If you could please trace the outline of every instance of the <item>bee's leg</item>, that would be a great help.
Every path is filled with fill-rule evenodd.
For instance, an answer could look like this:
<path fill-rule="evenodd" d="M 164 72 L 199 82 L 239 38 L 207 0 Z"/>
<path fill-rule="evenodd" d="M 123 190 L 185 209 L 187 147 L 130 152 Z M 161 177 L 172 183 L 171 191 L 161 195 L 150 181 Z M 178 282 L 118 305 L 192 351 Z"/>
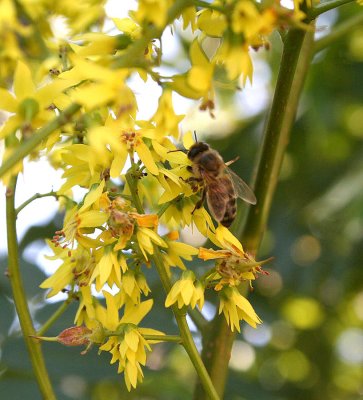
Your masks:
<path fill-rule="evenodd" d="M 194 193 L 198 192 L 200 189 L 201 184 L 203 181 L 203 179 L 201 178 L 194 177 L 190 177 L 186 179 L 185 179 L 181 177 L 179 178 L 184 182 L 189 184 L 191 188 Z"/>
<path fill-rule="evenodd" d="M 205 200 L 206 196 L 206 190 L 207 189 L 203 188 L 202 196 L 200 200 L 196 203 L 194 208 L 191 214 L 195 214 L 194 213 L 196 210 L 201 208 Z"/>

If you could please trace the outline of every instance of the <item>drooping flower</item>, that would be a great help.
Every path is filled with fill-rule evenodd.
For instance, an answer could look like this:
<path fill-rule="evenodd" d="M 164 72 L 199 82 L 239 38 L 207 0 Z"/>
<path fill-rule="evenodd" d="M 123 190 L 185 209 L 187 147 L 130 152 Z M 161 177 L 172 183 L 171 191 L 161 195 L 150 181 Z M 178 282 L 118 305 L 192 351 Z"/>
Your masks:
<path fill-rule="evenodd" d="M 165 306 L 169 307 L 176 302 L 179 308 L 190 305 L 193 309 L 198 304 L 199 308 L 202 309 L 204 304 L 204 287 L 200 281 L 196 279 L 194 272 L 189 270 L 183 272 L 181 279 L 177 280 L 172 287 L 169 292 L 165 301 Z"/>
<path fill-rule="evenodd" d="M 244 320 L 250 325 L 254 328 L 263 321 L 258 317 L 249 301 L 243 296 L 241 294 L 236 287 L 227 287 L 218 292 L 220 300 L 219 310 L 219 314 L 223 313 L 227 322 L 233 332 L 235 328 L 240 333 L 240 321 Z"/>
<path fill-rule="evenodd" d="M 146 364 L 146 351 L 151 351 L 151 344 L 156 342 L 145 339 L 143 335 L 163 335 L 162 332 L 153 329 L 137 327 L 138 325 L 145 316 L 150 310 L 153 304 L 151 299 L 136 305 L 126 304 L 123 317 L 119 319 L 119 305 L 116 297 L 105 291 L 104 296 L 106 300 L 106 308 L 98 308 L 97 314 L 97 318 L 101 323 L 109 332 L 107 341 L 100 347 L 100 351 L 108 351 L 112 354 L 111 364 L 118 362 L 118 373 L 124 372 L 124 376 L 126 385 L 129 390 L 136 387 L 138 382 L 143 381 L 143 375 L 141 366 Z"/>

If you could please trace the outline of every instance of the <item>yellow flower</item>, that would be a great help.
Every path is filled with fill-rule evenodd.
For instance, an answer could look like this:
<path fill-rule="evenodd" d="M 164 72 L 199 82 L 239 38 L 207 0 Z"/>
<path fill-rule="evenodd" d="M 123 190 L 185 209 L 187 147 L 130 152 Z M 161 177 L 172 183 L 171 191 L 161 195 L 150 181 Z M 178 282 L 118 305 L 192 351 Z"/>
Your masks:
<path fill-rule="evenodd" d="M 58 242 L 73 247 L 74 247 L 75 240 L 84 247 L 96 247 L 99 245 L 99 241 L 86 236 L 89 233 L 93 233 L 95 229 L 106 223 L 109 217 L 109 213 L 106 211 L 98 209 L 90 209 L 91 206 L 98 201 L 102 194 L 105 183 L 103 180 L 99 185 L 91 190 L 85 197 L 83 204 L 80 208 L 76 206 L 67 212 L 64 221 L 63 228 L 59 233 L 59 238 Z"/>
<path fill-rule="evenodd" d="M 158 137 L 171 136 L 178 138 L 179 134 L 179 130 L 178 126 L 180 121 L 184 118 L 184 115 L 176 115 L 173 107 L 172 98 L 172 90 L 165 90 L 160 98 L 158 106 L 156 113 L 152 116 L 151 121 L 154 121 L 156 126 L 156 133 Z"/>
<path fill-rule="evenodd" d="M 19 61 L 15 69 L 13 87 L 14 85 L 14 95 L 1 87 L 0 90 L 0 108 L 14 114 L 5 123 L 0 131 L 0 139 L 14 133 L 17 129 L 21 129 L 22 133 L 26 136 L 34 132 L 35 129 L 42 126 L 51 119 L 55 117 L 55 112 L 49 108 L 53 102 L 68 85 L 64 82 L 57 79 L 47 85 L 37 89 L 33 81 L 29 67 L 24 63 Z"/>
<path fill-rule="evenodd" d="M 154 134 L 151 130 L 137 130 L 128 123 L 117 120 L 113 120 L 109 118 L 105 125 L 93 128 L 89 131 L 88 136 L 90 144 L 99 155 L 101 157 L 111 151 L 113 158 L 110 169 L 110 175 L 113 179 L 119 177 L 129 154 L 132 158 L 135 152 L 138 155 L 148 171 L 154 175 L 158 175 L 159 171 L 149 147 L 144 142 L 144 138 L 153 138 Z"/>
<path fill-rule="evenodd" d="M 253 71 L 253 66 L 247 43 L 243 44 L 236 44 L 224 39 L 222 44 L 218 49 L 214 58 L 215 62 L 218 64 L 222 64 L 226 69 L 228 77 L 231 80 L 237 79 L 240 75 L 241 77 L 243 86 L 245 86 L 247 79 L 252 83 Z"/>
<path fill-rule="evenodd" d="M 102 106 L 110 104 L 125 104 L 125 99 L 132 97 L 130 88 L 125 83 L 129 71 L 125 69 L 121 70 L 112 70 L 89 60 L 83 59 L 79 56 L 69 56 L 74 65 L 73 68 L 60 74 L 58 78 L 69 86 L 77 86 L 72 90 L 68 94 L 72 102 L 81 104 L 89 110 Z"/>
<path fill-rule="evenodd" d="M 165 253 L 163 251 L 162 254 L 164 261 L 164 265 L 167 267 L 172 267 L 177 266 L 184 270 L 185 266 L 182 260 L 182 258 L 188 261 L 191 261 L 193 257 L 191 256 L 198 254 L 198 250 L 193 246 L 174 240 L 167 240 L 168 247 Z"/>
<path fill-rule="evenodd" d="M 90 276 L 89 284 L 96 280 L 96 290 L 100 292 L 106 281 L 111 288 L 115 283 L 120 289 L 121 285 L 121 270 L 124 274 L 127 270 L 127 264 L 125 258 L 121 254 L 117 254 L 117 252 L 113 251 L 113 246 L 104 246 L 99 251 L 103 253 L 99 260 L 94 269 L 91 278 Z"/>
<path fill-rule="evenodd" d="M 140 303 L 141 294 L 144 294 L 146 296 L 150 293 L 150 289 L 145 278 L 144 274 L 140 272 L 135 272 L 132 270 L 128 270 L 122 277 L 122 285 L 120 294 L 122 301 L 126 305 L 130 303 L 135 305 Z"/>
<path fill-rule="evenodd" d="M 143 255 L 146 261 L 148 261 L 148 254 L 154 254 L 154 245 L 166 248 L 167 246 L 166 242 L 153 230 L 149 228 L 143 227 L 138 227 L 136 235 L 138 244 Z"/>
<path fill-rule="evenodd" d="M 221 37 L 226 29 L 228 25 L 227 26 L 226 16 L 218 11 L 212 10 L 206 8 L 201 11 L 198 18 L 198 28 L 209 36 L 214 37 Z"/>
<path fill-rule="evenodd" d="M 87 285 L 88 286 L 81 286 L 77 295 L 79 299 L 79 305 L 74 319 L 74 323 L 79 326 L 84 325 L 89 328 L 94 328 L 98 326 L 98 323 L 96 317 L 96 313 L 97 305 L 91 293 L 91 287 Z"/>
<path fill-rule="evenodd" d="M 141 24 L 151 23 L 159 28 L 163 28 L 166 24 L 167 20 L 167 16 L 168 10 L 172 2 L 169 0 L 139 0 L 138 5 L 138 9 L 134 12 L 130 12 L 130 14 L 135 20 Z"/>
<path fill-rule="evenodd" d="M 89 278 L 95 266 L 95 261 L 93 252 L 80 246 L 79 246 L 71 251 L 66 248 L 63 248 L 54 243 L 47 241 L 54 254 L 53 256 L 47 256 L 45 257 L 51 260 L 62 260 L 62 264 L 58 268 L 52 275 L 42 282 L 43 283 L 39 286 L 44 289 L 51 289 L 47 296 L 48 297 L 52 297 L 64 289 L 75 284 L 79 287 L 89 284 Z"/>
<path fill-rule="evenodd" d="M 239 33 L 243 33 L 246 40 L 255 35 L 259 31 L 261 23 L 260 20 L 260 14 L 256 6 L 253 1 L 247 0 L 238 1 L 233 10 L 232 15 L 232 28 L 234 32 Z"/>
<path fill-rule="evenodd" d="M 215 65 L 207 57 L 197 40 L 194 40 L 190 47 L 190 58 L 192 65 L 191 69 L 187 73 L 180 75 L 176 75 L 172 77 L 173 80 L 169 86 L 183 96 L 193 99 L 197 99 L 204 98 L 205 101 L 210 100 L 213 96 L 212 79 Z"/>
<path fill-rule="evenodd" d="M 58 150 L 53 153 L 53 157 L 61 159 L 64 170 L 62 177 L 66 179 L 66 181 L 58 191 L 58 194 L 63 194 L 77 185 L 88 188 L 100 181 L 100 177 L 107 175 L 107 172 L 111 164 L 111 152 L 106 153 L 101 157 L 92 147 L 84 144 L 74 144 Z"/>
<path fill-rule="evenodd" d="M 118 362 L 118 373 L 124 372 L 125 382 L 128 390 L 137 386 L 137 382 L 141 382 L 143 378 L 141 366 L 146 364 L 146 350 L 151 351 L 151 341 L 145 339 L 143 335 L 163 335 L 163 333 L 154 329 L 140 328 L 137 326 L 140 322 L 150 310 L 153 304 L 153 300 L 148 300 L 137 305 L 126 305 L 123 317 L 119 318 L 118 304 L 117 299 L 108 292 L 104 292 L 106 303 L 106 308 L 98 308 L 97 313 L 98 319 L 106 329 L 110 331 L 108 341 L 100 347 L 100 351 L 108 351 L 112 354 L 111 364 Z"/>
<path fill-rule="evenodd" d="M 201 282 L 197 280 L 194 273 L 189 270 L 183 272 L 181 279 L 175 282 L 167 296 L 165 303 L 165 307 L 169 307 L 173 304 L 177 302 L 178 308 L 182 308 L 184 306 L 190 306 L 194 309 L 197 303 L 198 303 L 199 308 L 202 309 L 204 304 L 204 288 Z"/>
<path fill-rule="evenodd" d="M 233 332 L 235 328 L 240 333 L 240 321 L 244 320 L 250 325 L 255 328 L 257 324 L 259 324 L 262 322 L 255 312 L 251 304 L 245 297 L 241 295 L 236 287 L 228 287 L 219 292 L 220 303 L 219 308 L 219 314 L 223 313 L 227 322 Z"/>

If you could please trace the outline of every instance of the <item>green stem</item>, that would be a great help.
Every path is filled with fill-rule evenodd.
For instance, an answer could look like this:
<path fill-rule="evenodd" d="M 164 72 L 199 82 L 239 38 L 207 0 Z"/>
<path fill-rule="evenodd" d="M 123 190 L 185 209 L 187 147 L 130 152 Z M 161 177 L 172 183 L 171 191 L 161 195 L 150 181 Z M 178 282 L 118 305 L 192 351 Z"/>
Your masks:
<path fill-rule="evenodd" d="M 63 125 L 69 122 L 72 115 L 73 115 L 79 110 L 81 106 L 77 104 L 72 104 L 66 109 L 57 117 L 50 122 L 45 126 L 39 129 L 30 139 L 26 140 L 19 146 L 16 149 L 11 156 L 4 161 L 0 168 L 0 178 L 20 161 L 33 151 L 43 141 L 49 137 L 52 133 Z"/>
<path fill-rule="evenodd" d="M 313 32 L 299 29 L 291 29 L 286 36 L 273 102 L 268 118 L 264 134 L 264 139 L 258 163 L 254 190 L 257 200 L 257 205 L 249 208 L 243 232 L 238 234 L 246 250 L 254 255 L 257 251 L 265 229 L 285 150 L 289 140 L 289 136 L 296 113 L 299 98 L 311 59 L 313 40 Z M 217 315 L 213 321 L 209 336 L 203 340 L 203 359 L 220 397 L 223 397 L 224 390 L 227 377 L 229 360 L 233 343 L 235 339 L 235 333 L 232 333 L 223 316 Z M 195 399 L 203 400 L 208 398 L 198 384 L 195 394 Z"/>
<path fill-rule="evenodd" d="M 43 325 L 37 332 L 36 335 L 39 336 L 43 336 L 46 332 L 67 309 L 71 303 L 71 299 L 68 299 L 62 303 L 59 307 Z"/>
<path fill-rule="evenodd" d="M 256 254 L 266 226 L 282 162 L 289 139 L 291 128 L 295 119 L 298 102 L 311 60 L 313 45 L 313 32 L 293 29 L 288 33 L 285 43 L 273 101 L 265 129 L 262 149 L 257 166 L 257 171 L 254 189 L 257 200 L 257 205 L 249 208 L 244 229 L 241 235 L 242 241 L 247 251 Z"/>
<path fill-rule="evenodd" d="M 55 397 L 42 354 L 40 344 L 30 337 L 36 334 L 33 325 L 27 302 L 24 288 L 20 272 L 16 226 L 15 197 L 15 193 L 17 177 L 16 176 L 11 179 L 6 191 L 6 213 L 7 229 L 8 251 L 8 269 L 9 277 L 12 289 L 14 302 L 22 331 L 25 342 L 33 368 L 34 374 L 41 392 L 44 399 L 51 400 L 55 399 Z"/>
<path fill-rule="evenodd" d="M 146 340 L 155 341 L 167 342 L 180 343 L 178 344 L 182 343 L 182 340 L 180 336 L 174 335 L 143 335 L 143 336 Z"/>
<path fill-rule="evenodd" d="M 17 215 L 28 205 L 35 200 L 42 198 L 49 197 L 55 197 L 55 199 L 58 199 L 59 197 L 63 197 L 67 199 L 68 200 L 73 201 L 68 196 L 60 194 L 55 193 L 57 192 L 52 191 L 47 193 L 42 194 L 38 193 L 35 194 L 19 206 L 16 210 L 16 215 Z"/>
<path fill-rule="evenodd" d="M 178 308 L 175 303 L 172 307 L 173 313 L 177 322 L 182 340 L 182 343 L 190 359 L 196 370 L 199 379 L 203 388 L 209 399 L 219 400 L 219 397 L 214 387 L 213 381 L 211 379 L 196 347 L 193 338 L 186 320 L 186 312 Z M 158 247 L 154 246 L 154 254 L 152 258 L 157 270 L 164 289 L 168 294 L 172 286 Z"/>
<path fill-rule="evenodd" d="M 353 0 L 330 0 L 332 1 L 322 2 L 315 6 L 310 8 L 308 11 L 308 19 L 311 20 L 315 19 L 321 14 L 338 7 L 348 3 L 353 2 Z"/>
<path fill-rule="evenodd" d="M 330 45 L 363 23 L 363 12 L 360 12 L 344 21 L 335 27 L 334 26 L 331 33 L 323 37 L 315 42 L 314 49 L 314 54 L 322 50 Z"/>
<path fill-rule="evenodd" d="M 219 396 L 214 388 L 212 381 L 202 360 L 195 345 L 193 338 L 186 320 L 186 312 L 183 310 L 178 308 L 175 303 L 172 307 L 173 313 L 177 322 L 182 340 L 182 344 L 195 368 L 204 391 L 208 394 L 210 400 L 218 400 Z M 170 291 L 172 285 L 163 261 L 162 256 L 158 247 L 154 244 L 154 254 L 150 257 L 154 264 L 158 272 L 162 284 L 166 294 Z M 133 165 L 126 174 L 126 178 L 134 204 L 139 214 L 144 214 L 144 210 L 138 195 L 137 186 L 137 179 L 135 179 L 135 171 L 133 171 L 134 165 Z"/>

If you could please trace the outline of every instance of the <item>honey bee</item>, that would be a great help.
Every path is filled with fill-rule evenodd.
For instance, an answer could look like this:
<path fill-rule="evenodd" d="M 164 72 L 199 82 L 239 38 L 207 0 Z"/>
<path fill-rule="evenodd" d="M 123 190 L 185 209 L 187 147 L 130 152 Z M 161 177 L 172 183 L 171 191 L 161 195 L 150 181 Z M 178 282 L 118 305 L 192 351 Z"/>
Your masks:
<path fill-rule="evenodd" d="M 256 204 L 256 198 L 254 194 L 247 184 L 236 174 L 228 167 L 235 159 L 226 163 L 218 152 L 210 147 L 206 142 L 197 142 L 190 147 L 187 153 L 189 159 L 193 164 L 188 169 L 195 175 L 187 180 L 190 182 L 197 182 L 202 184 L 202 197 L 196 204 L 193 212 L 202 206 L 206 197 L 209 210 L 214 218 L 224 226 L 229 227 L 235 219 L 237 210 L 237 199 L 238 197 L 250 204 Z"/>

